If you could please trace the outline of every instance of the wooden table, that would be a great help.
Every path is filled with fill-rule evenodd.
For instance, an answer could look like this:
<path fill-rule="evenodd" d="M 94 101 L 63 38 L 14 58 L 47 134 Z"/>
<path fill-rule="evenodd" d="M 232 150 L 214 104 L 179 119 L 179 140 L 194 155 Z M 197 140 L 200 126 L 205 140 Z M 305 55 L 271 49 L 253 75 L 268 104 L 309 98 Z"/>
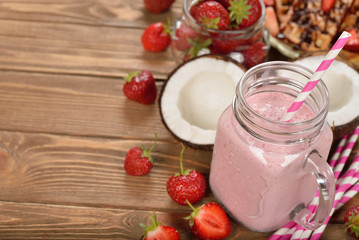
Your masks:
<path fill-rule="evenodd" d="M 158 15 L 149 14 L 145 10 L 141 0 L 0 0 L 0 239 L 140 239 L 143 230 L 138 223 L 149 223 L 149 216 L 156 211 L 160 221 L 178 228 L 182 239 L 194 239 L 187 227 L 187 221 L 182 218 L 190 213 L 189 207 L 176 205 L 167 195 L 166 182 L 173 173 L 179 171 L 179 158 L 181 146 L 164 127 L 161 121 L 157 104 L 146 106 L 127 100 L 122 91 L 123 77 L 129 72 L 142 69 L 151 71 L 156 78 L 158 90 L 162 87 L 163 81 L 176 65 L 171 56 L 170 50 L 156 54 L 143 51 L 140 38 L 145 27 L 154 21 L 166 21 L 168 16 L 173 20 L 181 15 L 182 0 L 177 0 L 168 12 Z M 155 165 L 149 176 L 131 177 L 123 169 L 124 159 L 128 149 L 139 144 L 150 146 L 156 132 L 159 140 L 153 154 Z M 208 181 L 209 166 L 212 152 L 187 148 L 184 155 L 184 165 L 189 168 L 195 168 L 203 173 Z M 359 203 L 357 196 L 334 216 L 324 234 L 323 239 L 352 239 L 349 234 L 344 233 L 343 217 L 346 209 Z M 271 233 L 255 233 L 232 221 L 232 231 L 229 239 L 266 239 Z M 217 201 L 208 189 L 202 203 Z"/>

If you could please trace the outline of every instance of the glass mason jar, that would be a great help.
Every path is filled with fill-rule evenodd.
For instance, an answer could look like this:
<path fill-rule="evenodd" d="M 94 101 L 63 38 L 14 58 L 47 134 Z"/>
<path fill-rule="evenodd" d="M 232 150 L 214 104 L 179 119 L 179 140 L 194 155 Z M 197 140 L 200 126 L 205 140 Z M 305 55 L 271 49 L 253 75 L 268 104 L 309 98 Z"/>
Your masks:
<path fill-rule="evenodd" d="M 258 58 L 259 63 L 265 61 L 270 47 L 269 40 L 269 32 L 264 28 L 265 14 L 265 6 L 262 0 L 259 0 L 261 7 L 261 17 L 250 27 L 238 30 L 219 30 L 207 28 L 199 23 L 191 16 L 190 11 L 191 7 L 196 4 L 199 0 L 184 0 L 183 9 L 183 16 L 174 23 L 171 38 L 172 38 L 171 47 L 173 56 L 176 62 L 180 63 L 202 54 L 209 53 L 223 55 L 228 55 L 246 66 L 248 68 L 252 67 L 253 64 L 246 60 L 244 52 L 248 50 L 250 46 L 259 46 L 262 48 L 264 58 Z M 254 45 L 259 42 L 264 43 L 260 45 Z"/>
<path fill-rule="evenodd" d="M 282 122 L 280 119 L 299 93 L 314 72 L 300 65 L 287 62 L 276 61 L 264 63 L 252 68 L 245 73 L 237 85 L 232 107 L 228 107 L 219 118 L 215 140 L 209 180 L 211 189 L 216 198 L 233 218 L 254 231 L 267 232 L 275 230 L 293 220 L 305 228 L 314 229 L 320 226 L 327 218 L 333 205 L 335 190 L 335 182 L 332 170 L 326 161 L 331 147 L 333 136 L 332 131 L 326 121 L 328 109 L 329 96 L 328 91 L 323 81 L 319 82 L 294 117 L 290 122 Z M 318 202 L 318 207 L 314 213 L 306 208 L 313 199 Z"/>

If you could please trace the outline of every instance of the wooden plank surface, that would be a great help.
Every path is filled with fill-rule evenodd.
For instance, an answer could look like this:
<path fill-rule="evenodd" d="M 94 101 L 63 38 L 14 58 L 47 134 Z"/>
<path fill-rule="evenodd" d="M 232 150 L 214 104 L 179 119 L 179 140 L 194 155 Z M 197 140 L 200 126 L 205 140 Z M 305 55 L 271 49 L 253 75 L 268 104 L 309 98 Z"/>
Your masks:
<path fill-rule="evenodd" d="M 170 136 L 162 124 L 159 114 L 159 109 L 157 104 L 145 106 L 129 100 L 124 95 L 122 89 L 124 82 L 121 78 L 96 78 L 84 76 L 58 75 L 22 72 L 2 71 L 0 75 L 0 117 L 0 129 L 16 131 L 38 132 L 92 136 L 101 136 L 138 139 L 153 139 L 155 131 L 161 139 L 171 140 Z M 158 91 L 162 85 L 162 82 L 158 82 Z"/>
<path fill-rule="evenodd" d="M 140 38 L 143 30 L 148 24 L 157 21 L 165 21 L 168 17 L 173 20 L 181 15 L 182 0 L 177 0 L 169 11 L 159 15 L 146 13 L 142 0 L 0 0 L 0 239 L 140 239 L 142 232 L 139 223 L 149 223 L 149 216 L 155 211 L 161 221 L 177 228 L 184 240 L 194 239 L 183 218 L 190 212 L 189 208 L 175 204 L 167 195 L 165 184 L 170 176 L 179 170 L 180 144 L 170 135 L 161 122 L 157 103 L 146 106 L 127 100 L 122 92 L 123 78 L 128 72 L 141 69 L 149 70 L 156 76 L 158 91 L 168 74 L 177 64 L 173 61 L 170 50 L 156 54 L 143 51 Z M 129 177 L 123 169 L 124 158 L 129 148 L 143 144 L 150 147 L 155 132 L 160 138 L 153 153 L 155 165 L 150 175 L 139 177 Z M 334 215 L 323 236 L 324 240 L 351 239 L 350 235 L 344 232 L 343 218 L 347 209 L 359 204 L 359 198 L 355 197 Z M 187 148 L 184 155 L 184 165 L 189 168 L 195 168 L 203 173 L 208 183 L 211 156 L 212 152 Z M 258 240 L 267 239 L 272 233 L 256 233 L 231 220 L 233 230 L 229 239 Z M 201 203 L 216 201 L 209 189 Z M 281 57 L 271 55 L 271 60 Z M 357 143 L 355 153 L 359 149 Z"/>

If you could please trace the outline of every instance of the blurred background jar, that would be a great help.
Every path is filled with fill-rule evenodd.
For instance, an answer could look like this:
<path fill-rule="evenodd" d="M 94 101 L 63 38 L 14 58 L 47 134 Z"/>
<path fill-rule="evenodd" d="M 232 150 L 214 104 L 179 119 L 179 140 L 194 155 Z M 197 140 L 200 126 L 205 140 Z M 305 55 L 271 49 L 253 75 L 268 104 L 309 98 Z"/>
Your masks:
<path fill-rule="evenodd" d="M 270 47 L 269 40 L 269 32 L 264 28 L 265 14 L 265 6 L 262 0 L 225 0 L 220 1 L 206 0 L 199 1 L 197 0 L 184 0 L 182 17 L 175 22 L 173 26 L 171 49 L 176 62 L 181 63 L 199 55 L 210 53 L 212 54 L 227 55 L 242 63 L 248 68 L 263 62 L 267 59 L 268 52 Z M 197 12 L 207 10 L 211 7 L 218 8 L 218 3 L 222 5 L 227 11 L 230 16 L 230 22 L 227 29 L 226 23 L 222 24 L 222 19 L 215 17 L 211 23 L 207 23 L 207 17 L 205 13 L 199 13 Z M 230 8 L 234 1 L 240 7 L 247 3 L 247 14 L 257 14 L 256 22 L 248 23 L 249 19 L 240 20 L 241 23 L 236 22 L 236 15 L 230 15 L 230 10 L 238 10 L 237 6 Z M 251 1 L 256 2 L 257 7 L 250 7 Z"/>

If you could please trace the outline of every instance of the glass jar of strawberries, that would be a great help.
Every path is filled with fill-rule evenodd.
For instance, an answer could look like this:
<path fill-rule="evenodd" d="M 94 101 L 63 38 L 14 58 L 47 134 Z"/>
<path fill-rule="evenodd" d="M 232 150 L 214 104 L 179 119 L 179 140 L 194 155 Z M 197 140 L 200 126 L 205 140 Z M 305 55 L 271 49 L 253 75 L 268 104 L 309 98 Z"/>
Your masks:
<path fill-rule="evenodd" d="M 183 62 L 201 54 L 208 53 L 224 55 L 229 55 L 242 63 L 248 68 L 258 64 L 266 60 L 269 48 L 268 33 L 264 28 L 265 14 L 265 6 L 262 0 L 184 0 L 183 11 L 183 16 L 175 22 L 173 29 L 171 46 L 174 57 L 177 62 Z"/>

